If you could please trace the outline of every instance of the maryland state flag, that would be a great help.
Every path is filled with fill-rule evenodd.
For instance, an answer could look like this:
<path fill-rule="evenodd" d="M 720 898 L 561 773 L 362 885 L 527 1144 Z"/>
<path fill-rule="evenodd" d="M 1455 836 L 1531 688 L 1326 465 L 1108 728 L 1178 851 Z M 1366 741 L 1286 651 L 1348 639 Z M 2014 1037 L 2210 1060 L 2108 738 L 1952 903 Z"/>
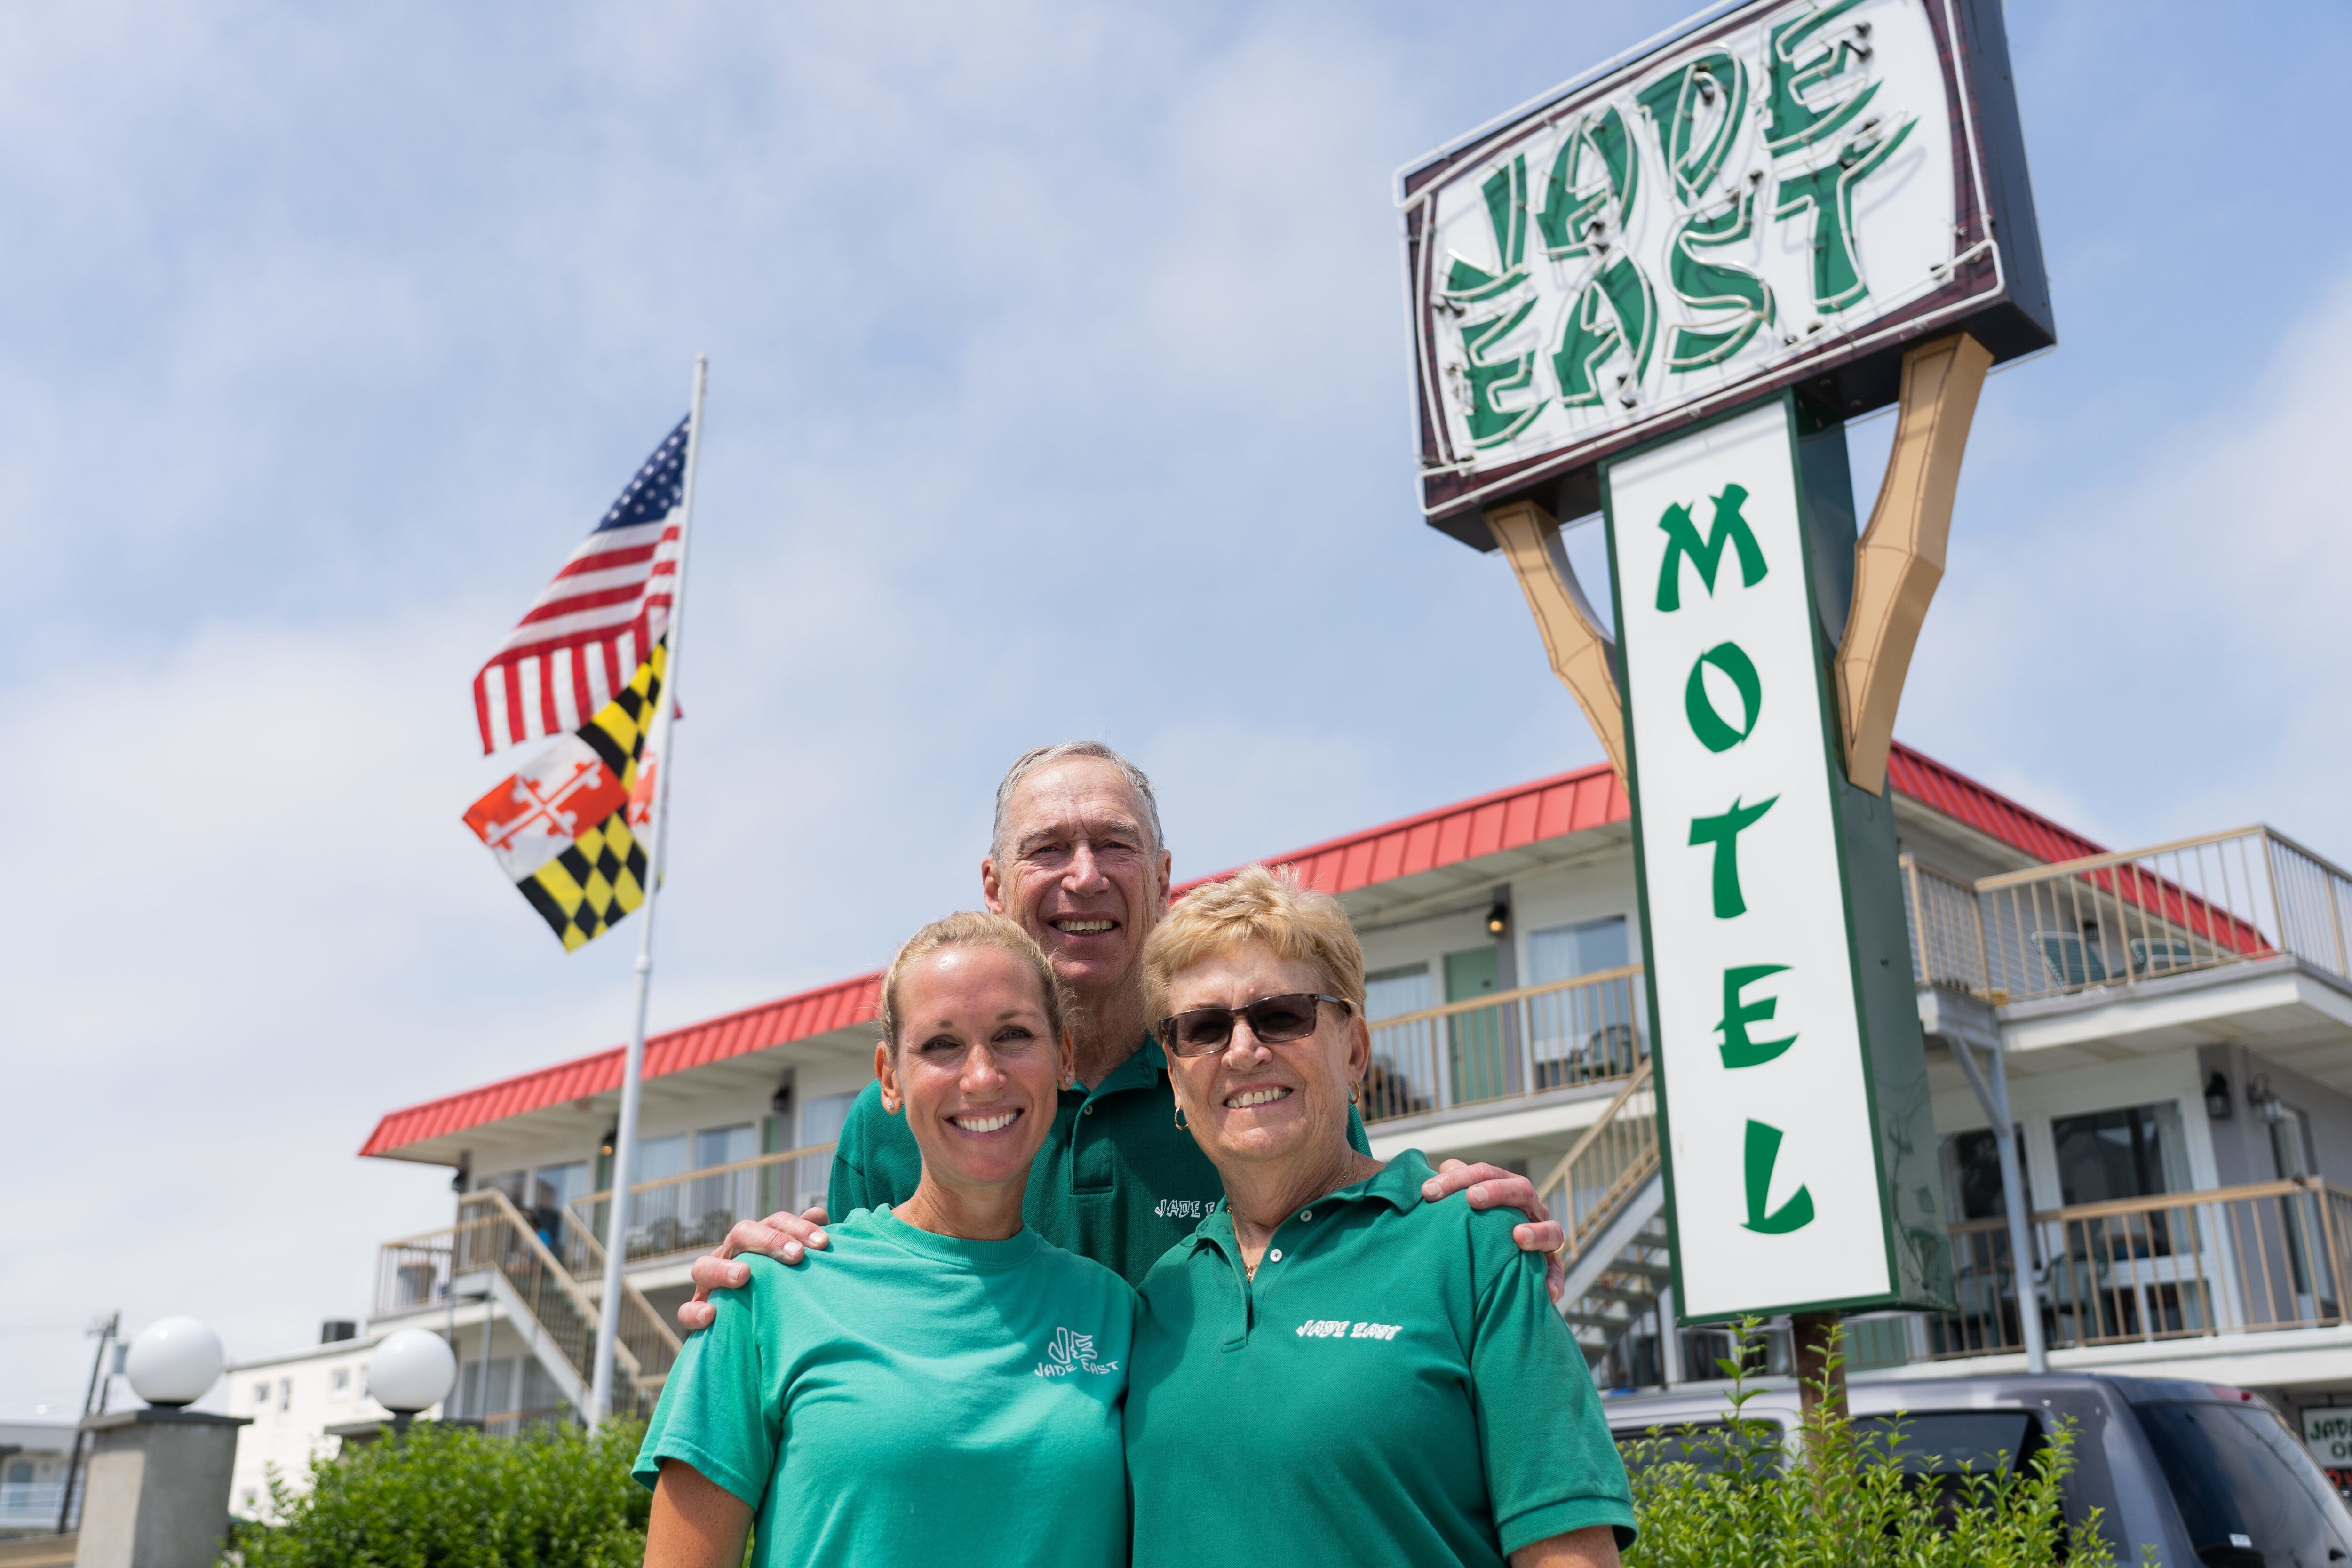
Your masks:
<path fill-rule="evenodd" d="M 595 938 L 644 901 L 648 878 L 646 854 L 633 828 L 646 825 L 653 766 L 646 745 L 662 699 L 667 640 L 665 636 L 623 689 L 583 726 L 472 804 L 464 818 L 570 952 Z"/>

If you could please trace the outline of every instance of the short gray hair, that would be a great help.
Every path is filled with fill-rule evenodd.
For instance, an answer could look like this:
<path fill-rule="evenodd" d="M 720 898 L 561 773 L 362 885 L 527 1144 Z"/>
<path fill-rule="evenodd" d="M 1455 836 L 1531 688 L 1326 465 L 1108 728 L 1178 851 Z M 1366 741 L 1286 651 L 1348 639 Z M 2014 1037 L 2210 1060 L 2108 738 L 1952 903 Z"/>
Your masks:
<path fill-rule="evenodd" d="M 1144 828 L 1150 839 L 1149 850 L 1156 856 L 1165 846 L 1154 790 L 1147 775 L 1137 766 L 1107 744 L 1092 741 L 1077 741 L 1034 748 L 1022 754 L 1006 773 L 996 792 L 990 854 L 1000 862 L 1003 861 L 1004 836 L 1011 800 L 1021 783 L 1033 773 L 1066 761 L 1082 759 L 1106 762 L 1118 770 L 1140 803 Z"/>

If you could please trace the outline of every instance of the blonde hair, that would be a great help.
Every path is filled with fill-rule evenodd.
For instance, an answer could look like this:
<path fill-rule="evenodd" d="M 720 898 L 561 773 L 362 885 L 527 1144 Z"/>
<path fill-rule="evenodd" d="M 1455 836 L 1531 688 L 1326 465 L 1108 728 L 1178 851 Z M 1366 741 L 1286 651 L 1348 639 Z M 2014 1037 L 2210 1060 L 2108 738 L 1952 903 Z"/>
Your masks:
<path fill-rule="evenodd" d="M 1334 897 L 1303 888 L 1292 868 L 1252 864 L 1222 881 L 1197 888 L 1171 908 L 1148 938 L 1142 957 L 1149 1016 L 1165 1016 L 1172 979 L 1205 960 L 1247 942 L 1260 942 L 1284 960 L 1312 964 L 1326 993 L 1348 1003 L 1360 1017 L 1365 1005 L 1363 956 L 1351 922 Z"/>
<path fill-rule="evenodd" d="M 902 944 L 882 978 L 877 1013 L 884 1038 L 896 1050 L 903 1020 L 899 1013 L 899 990 L 907 971 L 926 958 L 950 948 L 988 948 L 1004 952 L 1024 962 L 1038 981 L 1054 1046 L 1060 1047 L 1071 1005 L 1066 990 L 1036 942 L 1018 922 L 1000 914 L 977 911 L 959 911 L 927 924 Z"/>

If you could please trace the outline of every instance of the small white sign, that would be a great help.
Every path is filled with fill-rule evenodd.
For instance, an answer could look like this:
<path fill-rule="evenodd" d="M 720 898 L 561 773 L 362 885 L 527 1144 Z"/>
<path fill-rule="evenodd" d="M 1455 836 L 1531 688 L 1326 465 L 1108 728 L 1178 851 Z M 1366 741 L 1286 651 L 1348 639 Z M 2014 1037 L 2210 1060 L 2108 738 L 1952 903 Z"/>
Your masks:
<path fill-rule="evenodd" d="M 2301 1415 L 2304 1439 L 2314 1459 L 2323 1467 L 2338 1470 L 2352 1469 L 2352 1406 L 2315 1406 L 2304 1409 Z"/>
<path fill-rule="evenodd" d="M 1695 1319 L 1858 1301 L 1891 1292 L 1887 1232 L 1847 920 L 1824 691 L 1806 571 L 1789 406 L 1778 401 L 1607 467 L 1606 477 L 1657 1017 L 1655 1054 L 1665 1100 L 1682 1312 Z"/>

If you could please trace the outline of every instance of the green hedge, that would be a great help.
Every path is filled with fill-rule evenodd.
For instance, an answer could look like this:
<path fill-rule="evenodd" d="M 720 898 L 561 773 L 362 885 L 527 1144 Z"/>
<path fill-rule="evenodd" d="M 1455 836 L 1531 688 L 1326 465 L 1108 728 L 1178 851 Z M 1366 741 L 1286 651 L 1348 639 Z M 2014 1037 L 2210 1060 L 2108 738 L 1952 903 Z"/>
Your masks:
<path fill-rule="evenodd" d="M 271 1476 L 273 1526 L 240 1525 L 223 1563 L 250 1568 L 636 1568 L 643 1563 L 649 1496 L 628 1474 L 644 1430 L 639 1423 L 616 1420 L 591 1437 L 568 1427 L 519 1438 L 485 1437 L 467 1428 L 420 1423 L 401 1438 L 385 1436 L 339 1459 L 316 1459 L 310 1468 L 310 1490 L 297 1497 L 280 1476 Z"/>
<path fill-rule="evenodd" d="M 1794 1452 L 1783 1453 L 1777 1427 L 1740 1416 L 1752 1394 L 1736 1359 L 1723 1364 L 1733 1384 L 1724 1428 L 1689 1437 L 1654 1436 L 1631 1447 L 1639 1537 L 1625 1568 L 2114 1568 L 2096 1518 L 2069 1532 L 2061 1504 L 2061 1480 L 2072 1468 L 2073 1430 L 2062 1426 L 2022 1472 L 1925 1486 L 1905 1477 L 1900 1443 L 1861 1433 L 1824 1404 L 1807 1421 Z M 246 1568 L 635 1568 L 643 1562 L 648 1497 L 628 1476 L 643 1426 L 617 1421 L 592 1438 L 569 1429 L 522 1438 L 485 1438 L 467 1429 L 418 1425 L 402 1440 L 385 1438 L 342 1459 L 313 1462 L 310 1492 L 299 1497 L 273 1476 L 274 1527 L 242 1526 L 223 1563 Z"/>

